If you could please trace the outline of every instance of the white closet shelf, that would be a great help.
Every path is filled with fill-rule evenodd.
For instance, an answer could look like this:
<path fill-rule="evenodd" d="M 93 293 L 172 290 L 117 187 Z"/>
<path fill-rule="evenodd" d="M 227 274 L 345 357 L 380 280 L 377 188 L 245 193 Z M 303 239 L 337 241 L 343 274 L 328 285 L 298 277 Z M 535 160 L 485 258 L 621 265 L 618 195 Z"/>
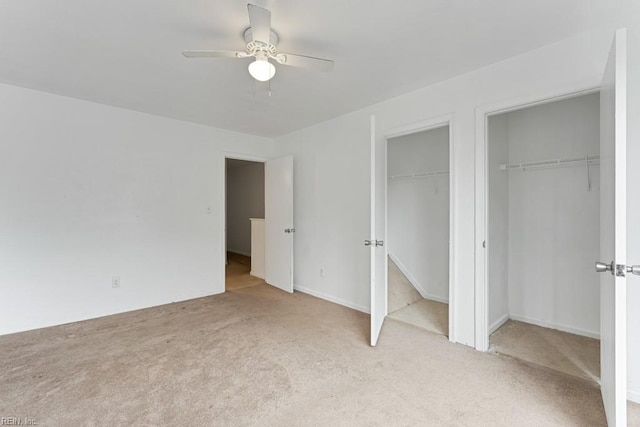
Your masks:
<path fill-rule="evenodd" d="M 526 170 L 542 168 L 570 167 L 575 166 L 581 166 L 595 164 L 600 164 L 600 155 L 591 155 L 589 156 L 575 157 L 555 159 L 531 162 L 520 163 L 500 164 L 499 166 L 500 170 Z"/>
<path fill-rule="evenodd" d="M 449 175 L 449 171 L 435 171 L 431 172 L 421 172 L 410 174 L 389 176 L 387 179 L 393 181 L 398 180 L 419 179 L 432 177 L 445 175 Z"/>

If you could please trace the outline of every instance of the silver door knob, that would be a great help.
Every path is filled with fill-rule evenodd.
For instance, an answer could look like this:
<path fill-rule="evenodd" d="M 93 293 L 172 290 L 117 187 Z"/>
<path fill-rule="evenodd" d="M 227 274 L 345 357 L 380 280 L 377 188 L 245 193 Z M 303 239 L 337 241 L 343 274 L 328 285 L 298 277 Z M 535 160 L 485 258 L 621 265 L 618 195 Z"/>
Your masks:
<path fill-rule="evenodd" d="M 367 246 L 371 246 L 373 243 L 373 241 L 371 240 L 365 240 L 364 243 L 365 241 L 364 245 Z"/>
<path fill-rule="evenodd" d="M 600 273 L 609 271 L 613 273 L 613 264 L 614 266 L 613 260 L 610 264 L 606 264 L 601 262 L 596 262 L 595 264 L 596 272 Z"/>
<path fill-rule="evenodd" d="M 283 231 L 286 233 L 295 233 L 295 229 L 293 228 L 288 228 Z"/>
<path fill-rule="evenodd" d="M 375 242 L 375 246 L 378 247 L 382 247 L 384 244 L 385 243 L 381 240 L 376 240 Z"/>
<path fill-rule="evenodd" d="M 640 265 L 635 265 L 631 266 L 627 266 L 626 269 L 627 273 L 630 273 L 634 275 L 640 275 Z"/>

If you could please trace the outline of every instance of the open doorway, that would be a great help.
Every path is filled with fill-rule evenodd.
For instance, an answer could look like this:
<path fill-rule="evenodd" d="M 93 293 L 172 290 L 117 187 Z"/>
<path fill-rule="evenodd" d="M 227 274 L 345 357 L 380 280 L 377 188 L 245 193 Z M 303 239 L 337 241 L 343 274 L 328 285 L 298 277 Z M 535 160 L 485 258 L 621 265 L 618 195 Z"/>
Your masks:
<path fill-rule="evenodd" d="M 411 324 L 441 335 L 449 336 L 450 227 L 450 132 L 448 125 L 387 139 L 387 213 L 388 271 L 387 304 L 389 317 Z"/>
<path fill-rule="evenodd" d="M 487 285 L 489 350 L 572 375 L 598 381 L 600 374 L 600 277 L 593 273 L 593 261 L 599 258 L 600 246 L 600 144 L 600 93 L 589 93 L 488 116 L 487 134 L 487 262 Z"/>
<path fill-rule="evenodd" d="M 261 162 L 225 158 L 226 230 L 226 250 L 225 291 L 256 286 L 264 283 L 265 269 L 265 164 Z"/>

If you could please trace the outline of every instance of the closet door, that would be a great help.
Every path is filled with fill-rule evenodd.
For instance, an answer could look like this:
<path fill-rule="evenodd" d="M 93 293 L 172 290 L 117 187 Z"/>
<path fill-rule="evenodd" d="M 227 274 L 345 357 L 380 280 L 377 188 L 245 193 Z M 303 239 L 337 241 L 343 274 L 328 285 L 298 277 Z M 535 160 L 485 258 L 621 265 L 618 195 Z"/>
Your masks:
<path fill-rule="evenodd" d="M 371 195 L 371 217 L 370 240 L 365 240 L 365 245 L 370 247 L 371 269 L 370 275 L 371 279 L 371 346 L 376 345 L 387 311 L 387 252 L 385 248 L 386 232 L 386 185 L 387 181 L 386 164 L 386 138 L 376 138 L 375 123 L 375 117 L 371 116 Z"/>
<path fill-rule="evenodd" d="M 626 192 L 626 136 L 627 122 L 626 99 L 627 95 L 626 74 L 627 49 L 626 44 L 626 30 L 617 30 L 611 50 L 601 86 L 601 138 L 600 147 L 601 163 L 600 262 L 595 267 L 601 274 L 601 390 L 608 426 L 626 426 L 626 402 L 627 398 L 626 377 Z"/>

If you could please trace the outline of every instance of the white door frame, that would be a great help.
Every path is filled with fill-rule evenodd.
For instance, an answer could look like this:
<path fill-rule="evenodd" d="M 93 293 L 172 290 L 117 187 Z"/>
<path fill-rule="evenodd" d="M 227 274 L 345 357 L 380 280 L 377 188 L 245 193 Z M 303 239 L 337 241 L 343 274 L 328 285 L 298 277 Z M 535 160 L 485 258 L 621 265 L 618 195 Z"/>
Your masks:
<path fill-rule="evenodd" d="M 390 139 L 448 126 L 449 130 L 449 297 L 448 322 L 449 326 L 448 337 L 449 341 L 455 342 L 455 303 L 454 252 L 453 243 L 455 230 L 454 226 L 455 210 L 455 179 L 453 155 L 454 155 L 454 144 L 453 129 L 454 117 L 452 113 L 420 121 L 387 130 L 384 134 L 384 149 L 385 153 L 384 173 L 385 177 L 384 181 L 385 207 L 384 219 L 385 225 L 385 235 L 388 240 L 388 155 L 388 140 Z M 388 315 L 388 272 L 384 279 L 385 281 L 385 315 Z M 385 260 L 388 259 L 388 245 L 383 245 Z"/>
<path fill-rule="evenodd" d="M 489 347 L 488 270 L 488 255 L 484 246 L 488 232 L 488 166 L 488 120 L 490 116 L 523 109 L 599 92 L 601 86 L 591 86 L 576 89 L 523 98 L 482 106 L 476 108 L 475 153 L 475 184 L 475 285 L 475 348 L 480 351 L 487 351 Z"/>
<path fill-rule="evenodd" d="M 221 289 L 217 293 L 222 293 L 226 291 L 226 218 L 227 214 L 226 197 L 227 193 L 226 178 L 226 160 L 231 159 L 249 161 L 260 163 L 266 163 L 269 159 L 269 158 L 242 153 L 222 151 L 219 162 L 221 195 L 220 205 L 222 208 L 222 213 L 220 217 L 220 221 L 219 228 L 221 232 L 221 256 L 219 260 L 220 278 Z"/>

